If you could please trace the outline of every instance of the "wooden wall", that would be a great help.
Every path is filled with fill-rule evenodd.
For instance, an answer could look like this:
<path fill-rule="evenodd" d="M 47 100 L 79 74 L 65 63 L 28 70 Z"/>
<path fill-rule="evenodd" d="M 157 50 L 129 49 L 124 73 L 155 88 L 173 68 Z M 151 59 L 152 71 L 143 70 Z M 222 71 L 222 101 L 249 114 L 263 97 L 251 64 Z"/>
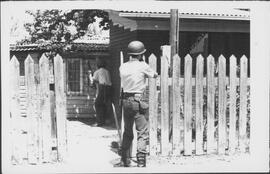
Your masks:
<path fill-rule="evenodd" d="M 113 87 L 113 101 L 116 107 L 116 112 L 119 113 L 119 105 L 120 85 L 120 78 L 119 74 L 120 60 L 120 51 L 123 51 L 124 55 L 124 62 L 128 61 L 128 58 L 126 53 L 126 49 L 128 45 L 128 43 L 132 41 L 137 39 L 137 32 L 135 31 L 131 31 L 128 29 L 124 29 L 124 27 L 120 27 L 119 25 L 111 25 L 110 32 L 110 55 L 111 57 L 109 63 L 110 66 L 108 67 L 111 74 Z"/>

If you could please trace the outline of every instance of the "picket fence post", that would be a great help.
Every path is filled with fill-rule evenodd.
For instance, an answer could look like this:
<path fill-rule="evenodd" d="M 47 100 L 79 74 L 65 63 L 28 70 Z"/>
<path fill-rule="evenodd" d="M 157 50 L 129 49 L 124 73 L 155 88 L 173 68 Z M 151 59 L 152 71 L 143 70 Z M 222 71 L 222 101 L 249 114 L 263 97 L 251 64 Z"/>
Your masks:
<path fill-rule="evenodd" d="M 10 61 L 10 75 L 11 73 L 10 80 L 10 94 L 11 98 L 10 103 L 10 108 L 11 130 L 12 150 L 11 158 L 13 163 L 17 164 L 21 164 L 23 161 L 23 156 L 22 154 L 23 150 L 23 146 L 21 146 L 22 129 L 21 125 L 22 119 L 20 113 L 20 98 L 19 94 L 20 90 L 20 81 L 19 62 L 15 56 L 14 55 Z"/>
<path fill-rule="evenodd" d="M 66 98 L 64 90 L 64 66 L 62 57 L 58 54 L 54 58 L 54 64 L 55 72 L 54 70 L 55 76 L 55 95 L 56 107 L 57 137 L 57 141 L 58 159 L 59 161 L 63 161 L 66 159 L 67 155 L 67 132 L 66 113 Z"/>
<path fill-rule="evenodd" d="M 150 125 L 149 131 L 149 147 L 150 155 L 153 156 L 157 155 L 157 127 L 158 121 L 157 123 L 158 110 L 157 92 L 156 79 L 154 78 L 150 78 L 149 81 L 149 127 Z M 154 54 L 151 54 L 149 58 L 149 64 L 151 68 L 155 71 L 157 70 L 156 63 L 156 58 Z"/>
<path fill-rule="evenodd" d="M 215 138 L 214 135 L 215 129 L 214 125 L 215 117 L 215 78 L 214 74 L 215 66 L 215 61 L 213 56 L 211 55 L 210 54 L 207 58 L 207 135 L 207 154 L 213 153 L 214 152 L 214 148 L 216 148 L 215 144 L 216 144 Z"/>
<path fill-rule="evenodd" d="M 199 55 L 196 60 L 196 101 L 195 107 L 196 107 L 195 121 L 195 125 L 196 137 L 195 143 L 196 151 L 195 149 L 196 155 L 200 155 L 203 154 L 203 132 L 204 128 L 203 123 L 203 77 L 204 73 L 203 71 L 204 65 L 204 61 L 202 55 Z"/>
<path fill-rule="evenodd" d="M 241 152 L 245 152 L 246 151 L 247 143 L 247 103 L 247 58 L 246 56 L 242 56 L 240 60 L 240 101 L 239 120 L 239 147 Z"/>
<path fill-rule="evenodd" d="M 192 153 L 192 59 L 190 55 L 187 55 L 185 58 L 184 77 L 184 155 L 191 155 Z"/>
<path fill-rule="evenodd" d="M 165 56 L 162 56 L 161 59 L 161 77 L 160 81 L 161 89 L 161 153 L 163 156 L 167 156 L 169 153 L 169 94 L 168 87 L 169 89 L 168 82 L 168 60 L 169 58 Z"/>
<path fill-rule="evenodd" d="M 180 75 L 181 69 L 180 62 L 180 57 L 176 54 L 173 58 L 173 63 L 172 82 L 172 111 L 173 109 L 172 115 L 173 119 L 172 117 L 172 152 L 174 156 L 179 156 L 180 154 L 181 141 L 180 118 L 181 120 L 180 115 L 181 100 Z"/>
<path fill-rule="evenodd" d="M 231 153 L 231 154 L 235 152 L 237 138 L 236 140 L 236 67 L 237 69 L 236 62 L 236 58 L 233 54 L 230 58 L 230 94 L 229 103 L 230 101 L 229 112 L 229 153 Z"/>
<path fill-rule="evenodd" d="M 25 61 L 25 79 L 27 91 L 26 104 L 27 109 L 28 129 L 28 162 L 31 164 L 35 164 L 39 161 L 37 161 L 38 157 L 38 149 L 37 138 L 38 136 L 37 123 L 36 106 L 35 100 L 36 90 L 36 86 L 35 82 L 36 82 L 34 69 L 35 69 L 34 65 L 34 61 L 30 55 L 28 55 Z"/>
<path fill-rule="evenodd" d="M 224 56 L 222 54 L 219 58 L 218 63 L 218 154 L 225 154 L 226 142 L 226 101 L 227 97 L 226 92 L 226 60 Z"/>
<path fill-rule="evenodd" d="M 52 125 L 51 118 L 50 97 L 49 80 L 50 76 L 49 69 L 49 59 L 43 54 L 40 59 L 39 63 L 40 75 L 40 97 L 41 103 L 40 107 L 41 115 L 41 119 L 42 137 L 43 141 L 42 142 L 42 161 L 45 162 L 49 162 L 52 148 L 51 129 L 52 129 L 51 123 Z"/>

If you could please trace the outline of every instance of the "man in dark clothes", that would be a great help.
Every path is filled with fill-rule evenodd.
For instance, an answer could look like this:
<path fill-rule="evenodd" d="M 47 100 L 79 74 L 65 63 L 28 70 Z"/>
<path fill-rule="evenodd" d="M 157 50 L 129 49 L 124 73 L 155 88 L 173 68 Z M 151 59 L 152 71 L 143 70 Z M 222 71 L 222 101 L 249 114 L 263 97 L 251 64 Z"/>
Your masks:
<path fill-rule="evenodd" d="M 111 109 L 112 92 L 111 87 L 112 86 L 111 79 L 109 71 L 104 67 L 106 67 L 106 63 L 105 61 L 101 59 L 97 59 L 97 64 L 98 70 L 95 71 L 93 76 L 93 80 L 95 84 L 96 82 L 97 90 L 95 103 L 95 107 L 97 118 L 97 124 L 94 126 L 102 126 L 105 124 L 106 118 L 107 120 L 110 115 Z"/>

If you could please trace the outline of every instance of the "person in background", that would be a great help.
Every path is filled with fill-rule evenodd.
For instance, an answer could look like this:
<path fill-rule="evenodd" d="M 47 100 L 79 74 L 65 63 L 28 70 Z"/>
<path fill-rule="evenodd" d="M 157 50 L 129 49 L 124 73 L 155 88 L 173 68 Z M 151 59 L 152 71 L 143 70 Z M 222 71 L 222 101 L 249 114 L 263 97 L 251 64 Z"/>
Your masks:
<path fill-rule="evenodd" d="M 100 127 L 105 125 L 106 119 L 108 119 L 111 114 L 111 108 L 110 110 L 112 99 L 112 86 L 111 77 L 109 72 L 106 68 L 106 64 L 105 60 L 101 59 L 97 59 L 97 65 L 98 69 L 94 72 L 92 79 L 92 83 L 96 84 L 96 97 L 95 101 L 96 119 L 97 123 L 92 126 L 98 126 Z M 90 76 L 90 80 L 91 82 L 91 78 Z"/>
<path fill-rule="evenodd" d="M 143 61 L 143 56 L 146 50 L 143 43 L 139 41 L 133 41 L 129 43 L 127 50 L 130 56 L 130 60 L 127 62 L 122 64 L 119 69 L 120 73 L 121 83 L 123 90 L 122 98 L 123 102 L 124 118 L 124 130 L 123 139 L 121 147 L 121 161 L 119 165 L 126 167 L 130 166 L 129 150 L 134 137 L 133 132 L 133 125 L 135 121 L 135 123 L 138 136 L 137 145 L 137 167 L 146 167 L 146 143 L 149 137 L 148 124 L 146 118 L 147 113 L 148 115 L 148 103 L 145 102 L 143 96 L 146 86 L 146 78 L 157 78 L 157 73 L 153 70 L 152 70 L 148 64 Z"/>

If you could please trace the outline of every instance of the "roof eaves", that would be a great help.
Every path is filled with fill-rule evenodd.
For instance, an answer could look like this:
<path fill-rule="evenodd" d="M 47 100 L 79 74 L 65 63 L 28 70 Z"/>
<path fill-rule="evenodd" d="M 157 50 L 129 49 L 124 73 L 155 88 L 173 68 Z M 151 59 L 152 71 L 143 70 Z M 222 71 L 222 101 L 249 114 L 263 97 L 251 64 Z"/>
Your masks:
<path fill-rule="evenodd" d="M 53 44 L 49 44 L 45 45 L 41 44 L 37 44 L 21 45 L 10 45 L 10 51 L 46 51 L 50 50 L 54 48 L 60 48 L 66 45 L 63 43 L 55 43 Z M 71 45 L 73 45 L 76 50 L 94 51 L 104 51 L 108 50 L 109 44 L 97 44 L 79 43 L 71 43 Z"/>
<path fill-rule="evenodd" d="M 192 19 L 190 18 L 197 19 L 209 19 L 226 20 L 250 20 L 250 17 L 245 15 L 238 15 L 220 14 L 212 14 L 190 13 L 179 13 L 179 18 L 183 18 Z M 167 13 L 156 13 L 138 12 L 120 12 L 119 15 L 120 17 L 124 17 L 145 18 L 169 18 L 171 14 Z"/>

